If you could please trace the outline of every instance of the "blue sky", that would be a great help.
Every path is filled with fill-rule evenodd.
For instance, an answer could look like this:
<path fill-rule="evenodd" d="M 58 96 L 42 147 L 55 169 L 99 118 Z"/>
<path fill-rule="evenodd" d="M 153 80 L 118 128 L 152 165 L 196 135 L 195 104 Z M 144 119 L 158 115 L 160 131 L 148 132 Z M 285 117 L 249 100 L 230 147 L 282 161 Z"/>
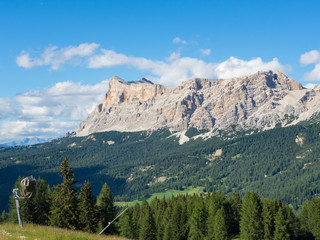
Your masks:
<path fill-rule="evenodd" d="M 0 1 L 0 82 L 0 143 L 32 136 L 47 138 L 62 136 L 68 131 L 72 131 L 102 99 L 107 89 L 108 79 L 115 75 L 129 81 L 146 77 L 155 82 L 173 87 L 192 77 L 223 78 L 234 77 L 253 73 L 259 70 L 279 70 L 306 86 L 320 83 L 320 1 L 271 0 L 267 1 L 247 0 L 204 1 L 175 0 L 133 1 L 20 1 Z"/>

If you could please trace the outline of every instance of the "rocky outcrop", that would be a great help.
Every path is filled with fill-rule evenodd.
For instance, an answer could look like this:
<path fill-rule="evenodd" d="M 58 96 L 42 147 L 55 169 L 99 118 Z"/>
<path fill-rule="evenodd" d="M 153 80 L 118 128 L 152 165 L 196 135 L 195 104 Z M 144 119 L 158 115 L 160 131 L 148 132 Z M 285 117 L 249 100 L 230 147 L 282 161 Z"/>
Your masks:
<path fill-rule="evenodd" d="M 259 72 L 250 76 L 228 79 L 190 79 L 174 89 L 168 89 L 161 85 L 153 83 L 145 79 L 133 82 L 127 82 L 117 77 L 110 78 L 109 88 L 104 101 L 79 126 L 74 133 L 78 136 L 83 136 L 95 132 L 116 130 L 117 131 L 129 131 L 152 130 L 166 127 L 174 131 L 181 131 L 193 127 L 200 129 L 223 129 L 242 130 L 271 128 L 280 122 L 284 125 L 296 123 L 301 119 L 305 119 L 314 112 L 311 108 L 317 107 L 320 101 L 316 102 L 320 95 L 319 90 L 308 90 L 303 88 L 301 84 L 294 81 L 280 72 Z"/>

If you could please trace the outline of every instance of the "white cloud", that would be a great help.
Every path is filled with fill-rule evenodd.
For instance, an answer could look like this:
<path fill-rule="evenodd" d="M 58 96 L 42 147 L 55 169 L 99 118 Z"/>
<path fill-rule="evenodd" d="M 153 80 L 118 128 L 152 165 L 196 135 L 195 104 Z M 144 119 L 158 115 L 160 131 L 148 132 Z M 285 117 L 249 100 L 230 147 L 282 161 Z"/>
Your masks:
<path fill-rule="evenodd" d="M 201 55 L 206 56 L 210 55 L 211 51 L 210 49 L 200 49 Z"/>
<path fill-rule="evenodd" d="M 132 66 L 140 70 L 149 71 L 157 77 L 159 83 L 171 86 L 176 86 L 182 82 L 194 77 L 215 78 L 213 77 L 224 78 L 237 77 L 254 73 L 261 70 L 278 70 L 284 72 L 290 71 L 290 67 L 280 64 L 277 58 L 275 58 L 269 62 L 265 62 L 260 58 L 255 58 L 249 61 L 238 59 L 234 57 L 231 57 L 226 61 L 219 63 L 206 62 L 197 58 L 181 57 L 179 52 L 172 53 L 165 61 L 157 61 L 140 57 L 130 57 L 120 53 L 116 53 L 115 51 L 102 49 L 102 54 L 90 57 L 88 67 L 93 68 L 110 67 L 123 65 Z"/>
<path fill-rule="evenodd" d="M 38 66 L 43 66 L 47 65 L 51 66 L 51 70 L 58 70 L 62 64 L 64 64 L 67 62 L 71 63 L 71 60 L 76 60 L 77 58 L 86 57 L 92 55 L 99 46 L 100 45 L 95 43 L 87 44 L 89 43 L 84 43 L 77 46 L 70 46 L 63 48 L 59 50 L 57 46 L 50 47 L 46 48 L 39 58 L 31 58 L 29 53 L 22 52 L 22 54 L 16 58 L 16 62 L 18 66 L 29 69 Z M 77 64 L 77 62 L 73 62 L 73 64 Z"/>
<path fill-rule="evenodd" d="M 315 50 L 311 50 L 313 51 L 310 51 L 301 55 L 300 59 L 300 63 L 303 65 L 315 64 L 315 65 L 312 71 L 304 74 L 303 79 L 307 81 L 320 81 L 320 51 Z"/>
<path fill-rule="evenodd" d="M 176 37 L 171 41 L 176 44 L 181 44 L 179 43 L 186 45 L 187 43 L 187 41 L 180 38 L 180 37 Z"/>
<path fill-rule="evenodd" d="M 63 135 L 68 131 L 75 129 L 80 122 L 87 117 L 89 113 L 93 110 L 95 106 L 103 101 L 103 97 L 107 90 L 108 81 L 106 80 L 94 85 L 84 85 L 80 83 L 76 83 L 71 81 L 57 83 L 51 88 L 40 91 L 31 91 L 18 95 L 13 99 L 0 99 L 0 111 L 5 110 L 0 123 L 0 143 L 27 137 L 36 137 L 49 138 Z M 16 106 L 14 110 L 10 109 L 12 105 Z"/>
<path fill-rule="evenodd" d="M 15 106 L 10 98 L 0 98 L 0 120 L 4 118 L 7 118 L 15 115 L 16 114 L 16 110 Z"/>
<path fill-rule="evenodd" d="M 291 70 L 291 67 L 280 64 L 277 58 L 275 58 L 271 61 L 267 62 L 263 62 L 261 58 L 255 58 L 251 60 L 247 61 L 235 58 L 236 57 L 230 57 L 229 59 L 219 64 L 218 65 L 216 69 L 216 75 L 220 78 L 229 78 L 243 76 L 251 74 L 253 74 L 258 71 L 278 70 L 282 72 L 287 72 Z"/>
<path fill-rule="evenodd" d="M 310 51 L 301 55 L 300 59 L 300 63 L 303 65 L 307 65 L 315 63 L 319 63 L 320 61 L 320 52 L 316 50 L 311 50 L 313 51 Z"/>

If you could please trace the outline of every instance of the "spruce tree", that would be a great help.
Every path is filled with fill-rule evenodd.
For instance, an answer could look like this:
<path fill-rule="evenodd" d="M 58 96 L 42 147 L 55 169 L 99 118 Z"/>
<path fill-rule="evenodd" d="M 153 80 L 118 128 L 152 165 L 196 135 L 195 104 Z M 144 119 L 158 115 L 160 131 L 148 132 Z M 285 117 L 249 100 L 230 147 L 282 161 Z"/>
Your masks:
<path fill-rule="evenodd" d="M 116 209 L 114 205 L 113 198 L 113 196 L 109 187 L 106 182 L 104 184 L 97 199 L 97 203 L 99 219 L 99 223 L 98 226 L 100 232 L 104 227 L 108 225 L 108 223 L 112 221 L 116 216 Z M 104 234 L 116 233 L 116 226 L 112 223 L 104 232 Z"/>
<path fill-rule="evenodd" d="M 52 195 L 52 203 L 50 213 L 50 221 L 51 225 L 63 228 L 73 229 L 77 229 L 78 225 L 78 208 L 77 190 L 73 187 L 76 183 L 74 176 L 73 168 L 70 166 L 67 158 L 66 157 L 60 166 L 60 171 L 59 175 L 63 178 L 63 182 L 54 187 Z"/>
<path fill-rule="evenodd" d="M 283 208 L 279 208 L 279 209 L 275 217 L 275 227 L 274 236 L 274 240 L 290 240 L 290 236 L 288 226 L 288 222 L 289 222 L 285 217 Z"/>
<path fill-rule="evenodd" d="M 227 223 L 225 210 L 224 207 L 221 207 L 217 212 L 215 217 L 214 232 L 215 240 L 226 240 L 228 237 L 228 227 Z"/>
<path fill-rule="evenodd" d="M 206 235 L 207 228 L 206 227 L 207 215 L 207 211 L 202 197 L 196 197 L 195 200 L 196 202 L 193 210 L 189 220 L 189 224 L 190 230 L 188 234 L 188 239 L 197 240 L 203 239 Z"/>
<path fill-rule="evenodd" d="M 141 208 L 143 209 L 143 211 L 144 217 L 142 218 L 139 236 L 139 240 L 156 240 L 156 229 L 154 219 L 150 208 L 147 202 L 144 200 L 146 207 Z"/>
<path fill-rule="evenodd" d="M 264 235 L 263 223 L 262 214 L 262 204 L 260 198 L 257 193 L 252 192 L 248 192 L 245 196 L 242 205 L 241 211 L 240 232 L 240 239 L 243 240 L 258 240 L 263 239 Z"/>
<path fill-rule="evenodd" d="M 83 186 L 79 195 L 79 201 L 78 210 L 80 214 L 79 215 L 79 219 L 80 229 L 84 231 L 91 232 L 91 233 L 96 232 L 98 225 L 98 217 L 97 213 L 96 200 L 95 196 L 93 196 L 90 183 L 89 181 L 85 181 Z"/>
<path fill-rule="evenodd" d="M 134 224 L 132 220 L 132 210 L 130 207 L 119 219 L 118 223 L 117 224 L 119 230 L 120 236 L 125 237 L 132 239 L 134 239 L 135 238 L 134 233 Z M 122 212 L 127 206 L 120 211 Z"/>
<path fill-rule="evenodd" d="M 25 199 L 23 204 L 21 207 L 21 212 L 23 217 L 23 221 L 37 224 L 47 225 L 48 224 L 48 220 L 50 209 L 51 202 L 50 201 L 50 197 L 51 193 L 50 188 L 43 179 L 38 178 L 36 192 L 31 198 Z"/>
<path fill-rule="evenodd" d="M 211 193 L 209 198 L 208 199 L 208 210 L 207 227 L 207 235 L 209 239 L 214 239 L 215 233 L 214 227 L 215 225 L 215 217 L 217 212 L 223 205 L 226 200 L 224 194 L 220 191 L 216 193 L 213 192 Z"/>

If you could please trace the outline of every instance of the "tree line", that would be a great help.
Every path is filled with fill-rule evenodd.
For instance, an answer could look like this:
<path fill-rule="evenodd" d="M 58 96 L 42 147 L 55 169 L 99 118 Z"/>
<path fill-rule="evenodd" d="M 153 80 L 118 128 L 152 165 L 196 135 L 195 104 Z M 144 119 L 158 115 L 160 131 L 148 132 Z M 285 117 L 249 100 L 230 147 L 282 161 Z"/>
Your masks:
<path fill-rule="evenodd" d="M 254 192 L 248 192 L 242 200 L 237 192 L 228 198 L 221 192 L 209 192 L 205 195 L 181 195 L 167 199 L 165 198 L 161 199 L 155 198 L 150 204 L 144 200 L 141 204 L 137 204 L 131 208 L 119 219 L 118 226 L 120 235 L 132 239 L 147 240 L 145 239 L 170 240 L 182 240 L 186 239 L 199 240 L 205 239 L 224 240 L 232 239 L 251 240 L 263 240 L 320 239 L 320 199 L 314 199 L 304 203 L 299 216 L 291 206 L 279 200 L 261 199 L 258 194 Z"/>
<path fill-rule="evenodd" d="M 20 199 L 21 213 L 23 222 L 47 225 L 76 230 L 81 230 L 94 233 L 101 230 L 111 221 L 116 217 L 116 208 L 113 201 L 113 196 L 106 182 L 102 187 L 99 195 L 97 198 L 93 195 L 90 183 L 89 181 L 85 181 L 79 192 L 76 187 L 77 183 L 75 180 L 73 169 L 70 165 L 67 158 L 61 163 L 59 175 L 63 178 L 62 183 L 53 187 L 52 191 L 43 179 L 38 179 L 36 192 L 31 199 Z M 0 221 L 7 218 L 12 222 L 17 222 L 17 215 L 15 201 L 12 195 L 9 204 L 9 210 L 8 214 L 2 213 Z M 116 226 L 110 226 L 104 233 L 116 233 Z M 19 185 L 22 178 L 20 177 L 15 184 L 15 188 L 19 188 Z"/>
<path fill-rule="evenodd" d="M 226 239 L 259 240 L 320 239 L 320 199 L 316 198 L 304 202 L 298 213 L 289 205 L 280 200 L 272 200 L 261 198 L 256 192 L 247 192 L 243 200 L 237 192 L 228 197 L 220 191 L 201 194 L 172 196 L 171 198 L 155 198 L 149 203 L 145 200 L 141 203 L 129 208 L 117 221 L 106 230 L 106 234 L 117 234 L 132 239 L 139 239 L 143 240 L 154 239 L 160 240 L 207 239 L 222 240 Z M 21 200 L 21 211 L 24 222 L 53 226 L 96 233 L 100 231 L 114 219 L 117 213 L 112 194 L 107 184 L 104 184 L 97 198 L 93 195 L 89 181 L 85 181 L 79 192 L 77 188 L 73 170 L 66 157 L 61 163 L 59 174 L 62 178 L 62 182 L 51 189 L 43 179 L 38 179 L 36 192 L 33 198 Z M 17 222 L 16 208 L 14 199 L 12 196 L 9 204 L 10 208 L 8 213 L 3 212 L 0 217 L 0 222 L 6 219 L 13 222 Z M 18 189 L 21 178 L 19 178 L 14 186 Z"/>

